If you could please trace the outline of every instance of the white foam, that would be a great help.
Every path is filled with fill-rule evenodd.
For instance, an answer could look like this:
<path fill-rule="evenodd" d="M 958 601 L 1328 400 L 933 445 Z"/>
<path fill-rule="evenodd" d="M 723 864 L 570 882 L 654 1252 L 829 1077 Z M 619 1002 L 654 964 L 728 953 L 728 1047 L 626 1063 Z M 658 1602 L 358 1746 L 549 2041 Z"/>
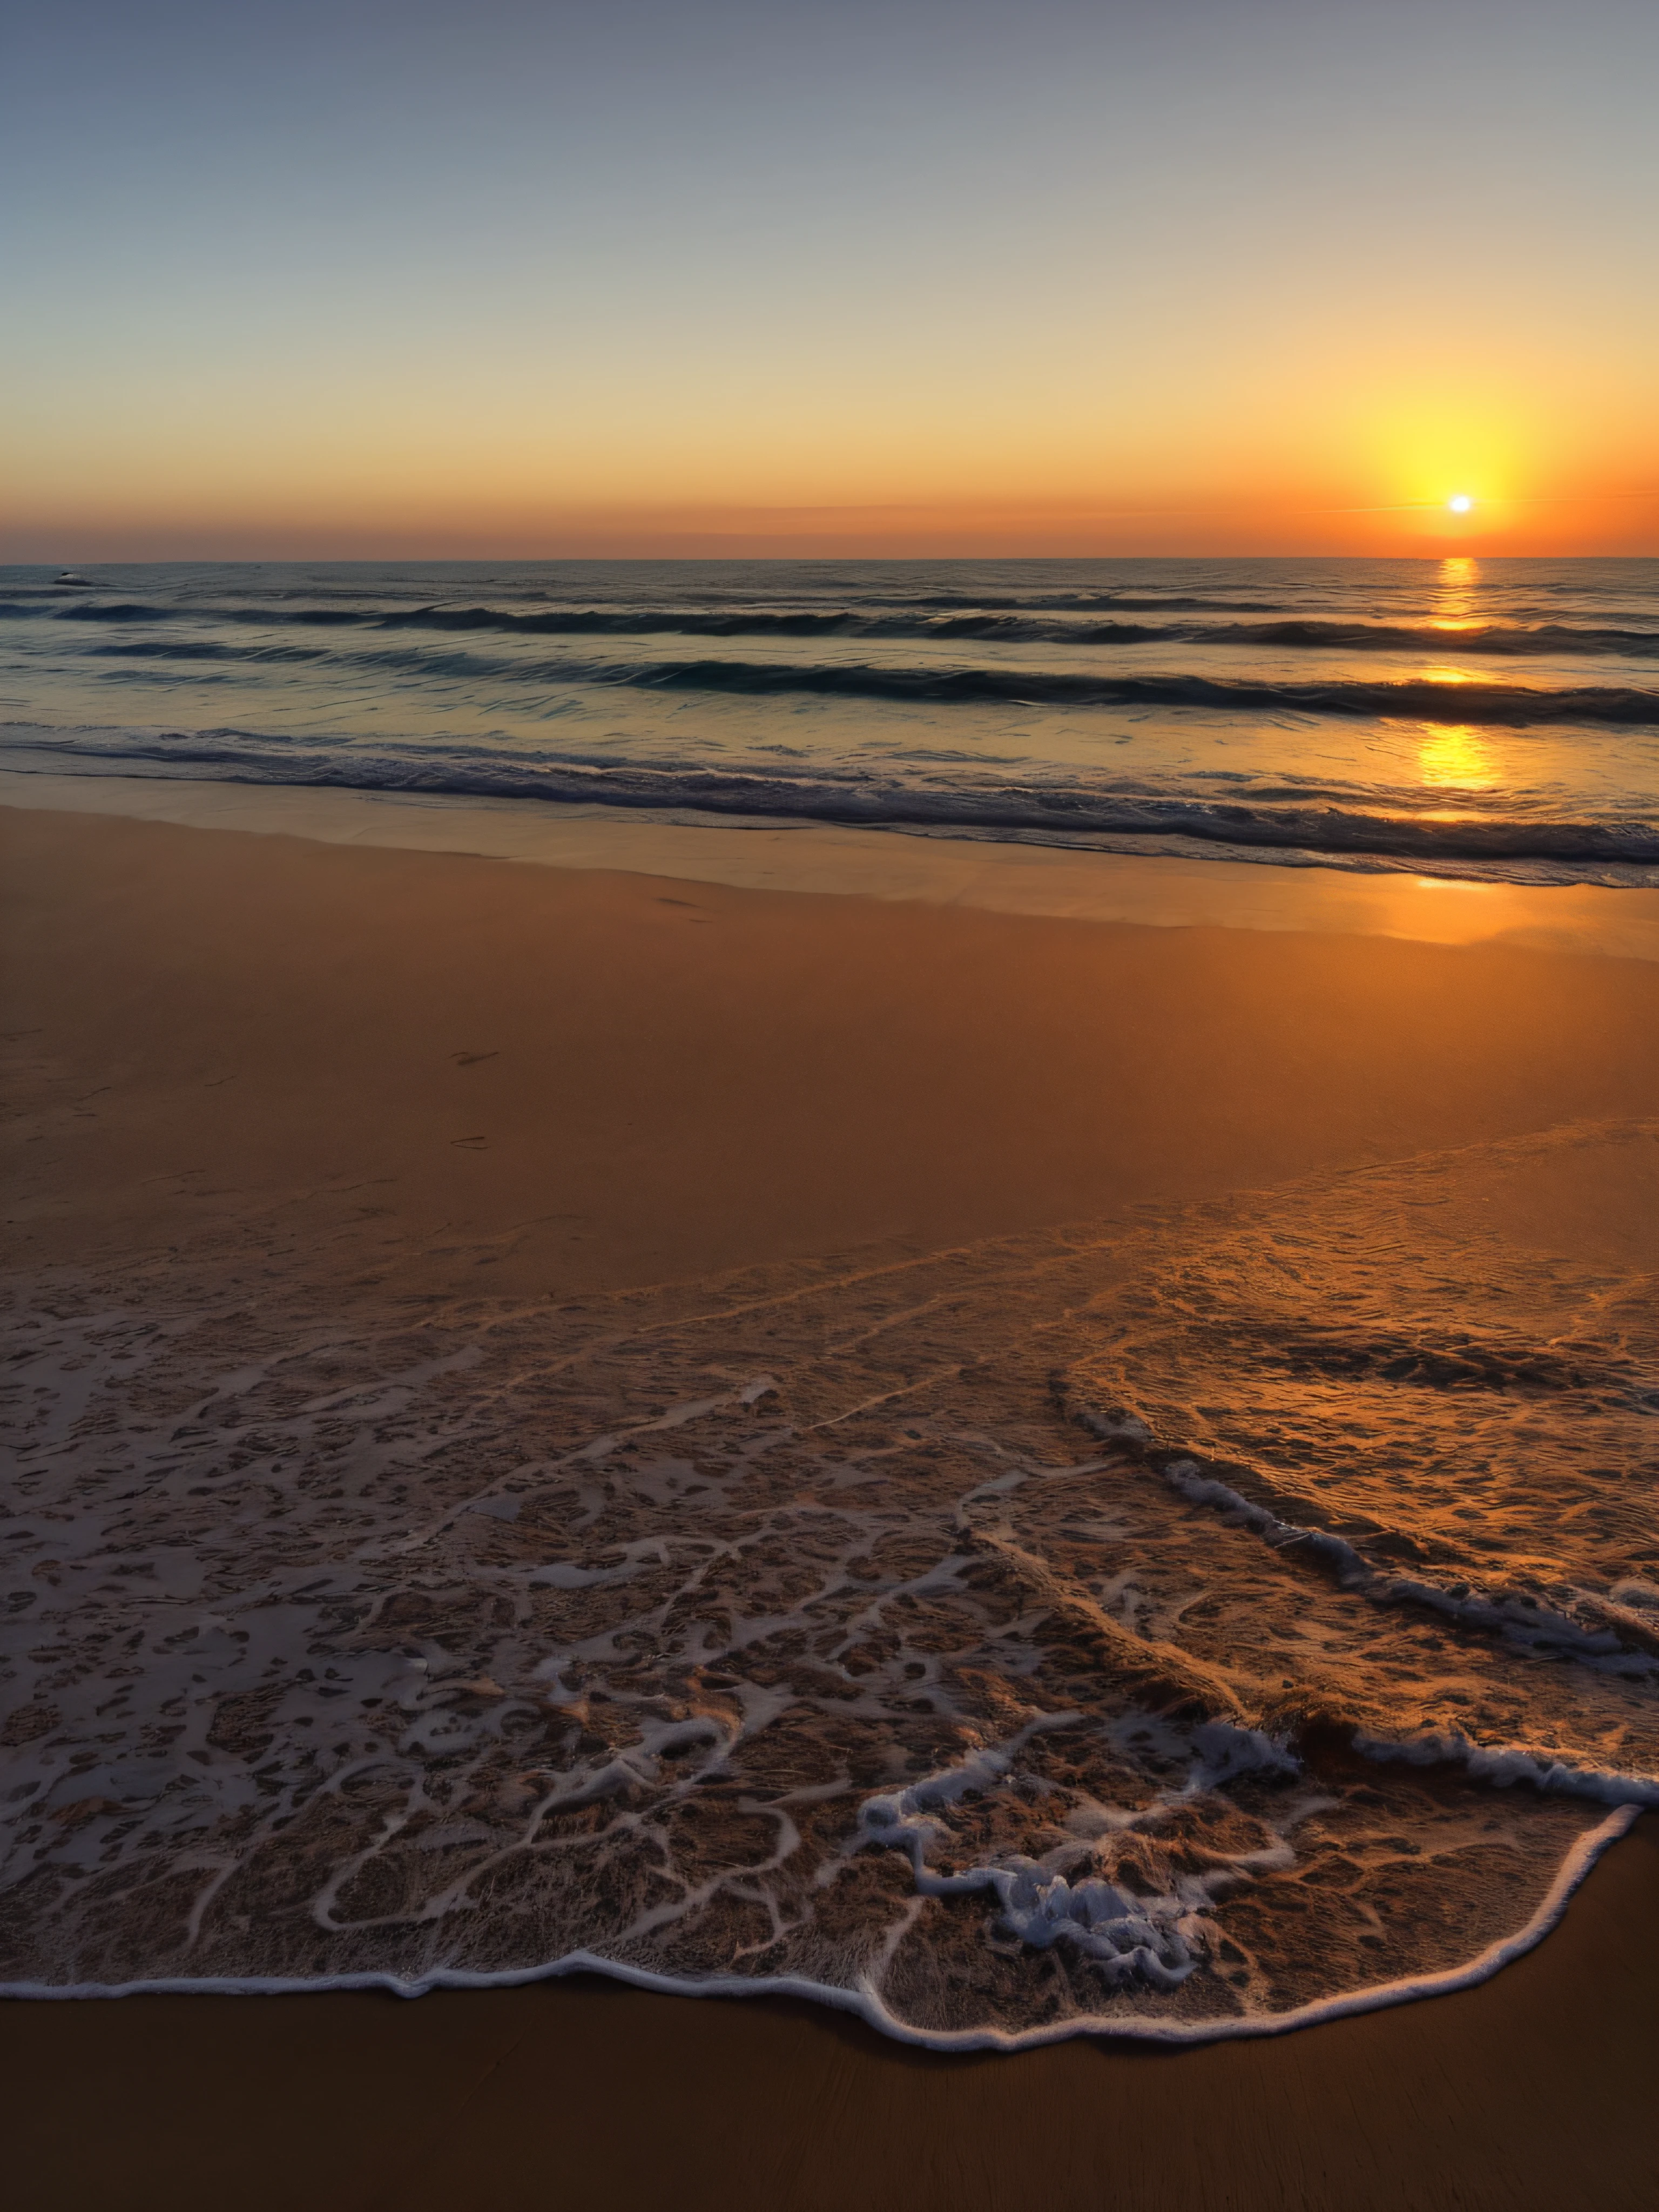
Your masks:
<path fill-rule="evenodd" d="M 1109 1234 L 1034 1238 L 915 1260 L 803 1269 L 555 1310 L 486 1304 L 351 1314 L 154 1279 L 146 1316 L 99 1284 L 57 1281 L 17 1340 L 18 1471 L 0 1525 L 12 1598 L 8 1879 L 28 1886 L 14 1990 L 488 1986 L 592 1967 L 655 1988 L 809 1993 L 936 2048 L 1009 2047 L 1080 2032 L 1193 2040 L 1286 2026 L 1476 1980 L 1541 1933 L 1562 1882 L 1655 1790 L 1651 1692 L 1534 1641 L 1518 1650 L 1455 1613 L 1422 1620 L 1297 1565 L 1309 1546 L 1227 1483 L 1189 1500 L 1211 1479 L 1195 1457 L 1149 1483 L 1149 1443 L 1118 1419 L 1106 1450 L 1079 1461 L 1051 1378 L 1088 1376 L 1133 1326 L 1144 1364 L 1192 1340 L 1159 1316 L 1199 1282 L 1216 1370 L 1263 1340 L 1232 1281 L 1245 1231 L 1210 1215 Z M 1304 1231 L 1324 1199 L 1304 1190 L 1268 1217 L 1277 1254 L 1314 1253 L 1313 1297 L 1346 1296 L 1340 1245 Z M 1297 1750 L 1301 1715 L 1346 1709 L 1369 1765 Z M 1534 1453 L 1565 1418 L 1553 1399 L 1526 1416 Z M 1496 1398 L 1454 1408 L 1466 1439 Z M 1616 1599 L 1640 1616 L 1640 1577 L 1625 1577 Z"/>
<path fill-rule="evenodd" d="M 262 1996 L 371 1989 L 411 1999 L 439 1990 L 520 1986 L 579 1973 L 594 1973 L 659 1994 L 690 1996 L 803 1997 L 856 2015 L 895 2040 L 942 2051 L 1022 2051 L 1081 2037 L 1185 2045 L 1279 2035 L 1343 2018 L 1477 1986 L 1532 1949 L 1559 1923 L 1574 1893 L 1606 1849 L 1629 1831 L 1639 1812 L 1628 1806 L 1615 1811 L 1579 1840 L 1564 1861 L 1546 1898 L 1522 1929 L 1464 1963 L 1444 1972 L 1395 1979 L 1287 2010 L 1194 2023 L 1081 2016 L 1018 2032 L 987 2028 L 927 2033 L 895 2016 L 873 1987 L 848 1988 L 790 1975 L 766 1978 L 719 1974 L 683 1978 L 655 1973 L 579 1949 L 539 1966 L 490 1973 L 445 1971 L 414 1981 L 376 1974 L 320 1977 L 303 1981 L 280 1978 L 159 1978 L 64 1987 L 27 1983 L 0 1985 L 0 1997 L 65 2001 L 158 1994 Z"/>
<path fill-rule="evenodd" d="M 1221 1894 L 1253 1874 L 1290 1867 L 1295 1854 L 1282 1838 L 1265 1850 L 1234 1854 L 1207 1874 L 1177 1875 L 1168 1890 L 1151 1894 L 1078 1872 L 1078 1861 L 1088 1857 L 1088 1845 L 1062 1846 L 1039 1862 L 1018 1852 L 996 1863 L 977 1864 L 942 1875 L 927 1864 L 927 1852 L 943 1832 L 931 1814 L 1005 1781 L 1020 1749 L 1043 1730 L 1076 1725 L 1079 1715 L 1040 1715 L 1006 1744 L 983 1748 L 900 1791 L 867 1799 L 860 1808 L 859 1844 L 903 1849 L 910 1857 L 918 1894 L 943 1897 L 990 1891 L 999 1900 L 1002 1924 L 1024 1942 L 1041 1949 L 1062 1942 L 1102 1965 L 1115 1984 L 1138 1979 L 1165 1991 L 1177 1988 L 1192 1973 L 1206 1945 L 1206 1915 Z M 1170 1813 L 1243 1772 L 1297 1772 L 1295 1759 L 1260 1732 L 1206 1723 L 1190 1733 L 1188 1783 L 1139 1808 L 1091 1808 L 1101 1832 L 1152 1831 Z"/>
<path fill-rule="evenodd" d="M 1505 1789 L 1523 1782 L 1539 1791 L 1585 1798 L 1609 1805 L 1641 1810 L 1659 1808 L 1659 1779 L 1630 1771 L 1598 1768 L 1522 1745 L 1484 1745 L 1472 1741 L 1459 1730 L 1428 1731 L 1401 1741 L 1379 1738 L 1360 1730 L 1352 1738 L 1355 1750 L 1382 1765 L 1398 1760 L 1413 1765 L 1453 1765 L 1462 1766 L 1474 1779 Z"/>
<path fill-rule="evenodd" d="M 1659 1658 L 1627 1648 L 1613 1627 L 1587 1628 L 1527 1592 L 1489 1592 L 1467 1585 L 1453 1589 L 1424 1577 L 1380 1571 L 1349 1540 L 1328 1530 L 1290 1522 L 1206 1472 L 1191 1457 L 1164 1459 L 1159 1470 L 1169 1486 L 1194 1504 L 1209 1505 L 1280 1551 L 1300 1547 L 1332 1565 L 1342 1586 L 1379 1603 L 1413 1603 L 1502 1635 L 1516 1643 L 1548 1647 L 1608 1671 L 1638 1678 L 1659 1674 Z M 1082 1408 L 1078 1419 L 1100 1438 L 1140 1447 L 1152 1443 L 1153 1433 L 1139 1418 L 1115 1409 L 1104 1416 Z M 1623 1583 L 1607 1594 L 1621 1608 L 1644 1602 L 1620 1594 L 1646 1586 Z"/>

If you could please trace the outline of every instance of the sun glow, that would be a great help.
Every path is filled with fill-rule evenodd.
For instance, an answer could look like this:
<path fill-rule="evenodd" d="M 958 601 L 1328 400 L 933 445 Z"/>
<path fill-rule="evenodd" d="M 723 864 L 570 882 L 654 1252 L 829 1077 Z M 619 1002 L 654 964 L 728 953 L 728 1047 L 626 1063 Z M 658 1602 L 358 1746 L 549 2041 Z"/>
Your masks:
<path fill-rule="evenodd" d="M 1460 493 L 1450 497 L 1447 502 L 1449 509 L 1454 514 L 1467 514 L 1473 510 L 1474 501 L 1468 495 Z"/>

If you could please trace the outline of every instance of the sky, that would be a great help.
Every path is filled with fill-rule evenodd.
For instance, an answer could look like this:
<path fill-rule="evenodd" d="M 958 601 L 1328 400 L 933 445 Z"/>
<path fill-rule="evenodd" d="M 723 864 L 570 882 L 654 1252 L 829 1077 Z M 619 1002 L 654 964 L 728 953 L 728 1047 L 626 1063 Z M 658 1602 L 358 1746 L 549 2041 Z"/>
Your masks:
<path fill-rule="evenodd" d="M 0 560 L 793 554 L 1659 552 L 1659 9 L 1643 0 L 0 0 Z"/>

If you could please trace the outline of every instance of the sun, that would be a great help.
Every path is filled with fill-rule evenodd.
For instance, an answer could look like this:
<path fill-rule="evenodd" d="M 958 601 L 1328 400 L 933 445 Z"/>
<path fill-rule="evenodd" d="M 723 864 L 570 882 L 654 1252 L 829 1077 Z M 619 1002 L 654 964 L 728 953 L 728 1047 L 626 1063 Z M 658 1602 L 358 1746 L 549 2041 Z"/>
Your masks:
<path fill-rule="evenodd" d="M 1460 493 L 1450 497 L 1446 503 L 1453 514 L 1466 514 L 1473 509 L 1474 502 L 1470 495 Z"/>

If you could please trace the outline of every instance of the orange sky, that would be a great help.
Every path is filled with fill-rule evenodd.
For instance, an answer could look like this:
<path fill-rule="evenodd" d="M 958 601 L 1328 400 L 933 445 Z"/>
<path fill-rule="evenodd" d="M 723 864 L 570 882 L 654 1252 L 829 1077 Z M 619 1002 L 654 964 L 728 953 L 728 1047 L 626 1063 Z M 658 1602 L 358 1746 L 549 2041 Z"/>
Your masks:
<path fill-rule="evenodd" d="M 44 12 L 11 70 L 9 195 L 23 216 L 3 351 L 8 398 L 0 558 L 793 552 L 1659 552 L 1659 180 L 1646 88 L 1659 79 L 1659 15 L 1624 0 L 1589 0 L 1576 12 L 1483 0 L 1370 10 L 1304 0 L 1173 0 L 1164 11 L 1042 0 L 1032 8 L 851 3 L 832 25 L 786 9 L 630 0 L 597 28 L 574 8 L 487 0 L 464 38 L 453 10 L 366 4 L 339 17 L 299 0 L 283 20 L 186 3 L 134 12 L 94 0 L 97 40 Z"/>

